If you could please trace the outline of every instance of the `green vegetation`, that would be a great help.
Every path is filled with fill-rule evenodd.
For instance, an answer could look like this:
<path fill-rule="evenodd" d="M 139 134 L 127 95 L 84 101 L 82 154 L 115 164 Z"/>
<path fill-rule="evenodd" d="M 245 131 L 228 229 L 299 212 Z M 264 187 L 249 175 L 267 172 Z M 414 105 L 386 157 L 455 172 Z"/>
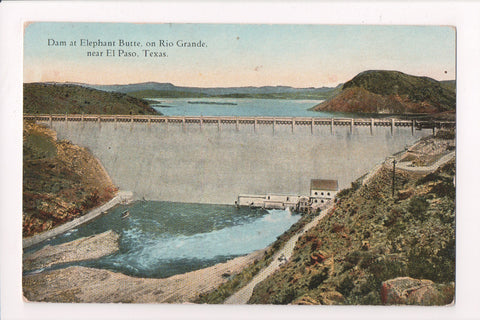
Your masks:
<path fill-rule="evenodd" d="M 32 130 L 24 136 L 23 151 L 23 160 L 25 161 L 45 159 L 51 158 L 56 156 L 57 152 L 56 143 L 55 145 L 54 137 L 47 135 L 40 131 L 36 130 Z"/>
<path fill-rule="evenodd" d="M 106 92 L 75 85 L 59 84 L 32 83 L 28 84 L 24 84 L 24 113 L 33 114 L 115 114 L 159 114 L 154 109 L 150 107 L 147 101 L 141 100 L 122 93 Z"/>
<path fill-rule="evenodd" d="M 455 139 L 456 134 L 455 131 L 456 130 L 439 130 L 436 135 L 437 140 L 438 139 L 442 139 L 446 140 Z"/>
<path fill-rule="evenodd" d="M 363 72 L 344 84 L 341 91 L 337 91 L 326 101 L 312 108 L 317 111 L 352 112 L 396 114 L 440 114 L 444 117 L 449 118 L 456 116 L 452 113 L 456 108 L 456 98 L 455 81 L 440 82 L 430 78 L 413 76 L 396 71 L 371 70 Z"/>
<path fill-rule="evenodd" d="M 274 249 L 270 248 L 271 249 L 267 249 L 263 259 L 256 261 L 251 265 L 247 267 L 240 273 L 231 277 L 227 282 L 219 286 L 218 288 L 211 292 L 206 294 L 201 294 L 195 302 L 198 303 L 219 304 L 223 303 L 226 299 L 241 288 L 249 283 L 259 271 L 266 267 L 272 260 Z"/>
<path fill-rule="evenodd" d="M 50 229 L 85 213 L 90 209 L 112 198 L 116 190 L 96 159 L 84 149 L 64 141 L 57 141 L 53 131 L 29 122 L 24 122 L 23 165 L 23 236 L 29 236 Z"/>
<path fill-rule="evenodd" d="M 299 239 L 290 261 L 277 272 L 256 286 L 249 303 L 272 304 L 296 303 L 301 304 L 381 304 L 380 288 L 382 282 L 396 277 L 407 276 L 420 279 L 428 279 L 438 283 L 449 283 L 455 281 L 455 188 L 452 182 L 455 172 L 455 162 L 450 162 L 429 175 L 421 176 L 398 170 L 396 177 L 398 191 L 395 197 L 391 197 L 391 170 L 383 168 L 372 179 L 368 185 L 352 184 L 352 187 L 339 193 L 335 209 L 315 227 Z"/>
<path fill-rule="evenodd" d="M 456 80 L 444 80 L 446 81 L 441 81 L 442 85 L 446 86 L 453 90 L 456 90 Z"/>
<path fill-rule="evenodd" d="M 361 87 L 375 94 L 378 94 L 383 96 L 390 95 L 406 96 L 410 100 L 416 102 L 421 102 L 428 101 L 438 106 L 439 111 L 445 111 L 455 109 L 456 99 L 455 91 L 450 84 L 445 84 L 430 78 L 413 76 L 396 71 L 367 71 L 361 73 L 343 85 L 343 90 L 353 87 Z"/>

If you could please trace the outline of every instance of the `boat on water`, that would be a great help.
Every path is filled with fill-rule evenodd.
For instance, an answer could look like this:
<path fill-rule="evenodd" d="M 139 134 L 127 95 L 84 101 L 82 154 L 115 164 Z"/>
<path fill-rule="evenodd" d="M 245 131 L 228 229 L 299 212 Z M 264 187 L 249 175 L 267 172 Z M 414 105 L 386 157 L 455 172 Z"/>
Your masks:
<path fill-rule="evenodd" d="M 122 212 L 121 217 L 123 219 L 128 218 L 130 213 L 128 212 L 130 211 L 126 210 Z"/>

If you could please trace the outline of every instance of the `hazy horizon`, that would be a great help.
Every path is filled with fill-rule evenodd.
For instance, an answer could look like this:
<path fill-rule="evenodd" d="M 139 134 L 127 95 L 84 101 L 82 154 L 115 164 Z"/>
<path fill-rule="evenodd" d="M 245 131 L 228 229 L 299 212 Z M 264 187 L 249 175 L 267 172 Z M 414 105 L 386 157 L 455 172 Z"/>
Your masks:
<path fill-rule="evenodd" d="M 456 79 L 455 28 L 447 26 L 326 25 L 211 24 L 151 24 L 115 23 L 39 22 L 30 22 L 25 25 L 24 50 L 24 83 L 40 82 L 73 83 L 96 85 L 122 85 L 148 82 L 169 83 L 182 87 L 219 88 L 237 87 L 286 86 L 297 88 L 309 88 L 334 87 L 351 79 L 360 72 L 371 70 L 395 70 L 411 75 L 429 77 L 439 81 Z M 136 56 L 117 56 L 122 51 L 126 54 L 133 51 Z M 194 44 L 199 47 L 188 47 L 184 44 Z M 117 55 L 107 56 L 109 50 Z"/>
<path fill-rule="evenodd" d="M 253 87 L 257 88 L 262 87 L 290 87 L 296 89 L 310 89 L 333 88 L 339 85 L 343 85 L 343 84 L 352 79 L 348 79 L 335 85 L 327 86 L 311 87 L 297 87 L 286 85 L 281 84 L 271 85 L 263 85 L 255 86 L 251 85 L 239 86 L 213 86 L 209 87 L 205 86 L 194 86 L 178 85 L 174 83 L 170 82 L 162 82 L 146 80 L 141 82 L 129 83 L 115 83 L 107 84 L 89 83 L 66 81 L 61 82 L 57 81 L 44 81 L 22 82 L 25 84 L 45 83 L 66 84 L 72 84 L 96 86 L 119 86 L 134 85 L 150 83 L 163 84 L 170 84 L 176 87 L 198 88 L 202 89 L 225 88 L 242 88 Z M 450 79 L 440 80 L 433 78 L 432 79 L 443 82 L 446 81 L 456 81 L 456 78 Z M 421 77 L 423 75 L 412 75 Z M 387 70 L 390 71 L 398 71 L 396 70 Z"/>

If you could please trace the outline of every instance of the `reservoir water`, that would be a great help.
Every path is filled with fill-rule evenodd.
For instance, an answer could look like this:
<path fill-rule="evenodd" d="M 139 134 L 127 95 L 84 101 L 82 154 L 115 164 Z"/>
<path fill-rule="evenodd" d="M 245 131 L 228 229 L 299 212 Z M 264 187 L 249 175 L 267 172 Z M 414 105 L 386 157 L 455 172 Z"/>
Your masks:
<path fill-rule="evenodd" d="M 324 100 L 310 100 L 276 99 L 220 98 L 159 98 L 157 99 L 149 99 L 153 108 L 165 115 L 170 116 L 255 116 L 278 117 L 319 117 L 334 118 L 347 116 L 348 114 L 323 112 L 319 112 L 308 110 Z"/>
<path fill-rule="evenodd" d="M 33 252 L 47 244 L 53 245 L 72 241 L 79 238 L 101 233 L 111 229 L 120 235 L 120 249 L 117 253 L 94 260 L 70 264 L 106 269 L 132 276 L 162 278 L 203 268 L 264 248 L 275 241 L 277 237 L 290 228 L 301 216 L 286 211 L 243 208 L 225 205 L 195 204 L 151 201 L 139 201 L 130 205 L 118 206 L 99 218 L 28 250 Z M 121 213 L 128 209 L 130 214 L 128 218 L 121 218 Z"/>

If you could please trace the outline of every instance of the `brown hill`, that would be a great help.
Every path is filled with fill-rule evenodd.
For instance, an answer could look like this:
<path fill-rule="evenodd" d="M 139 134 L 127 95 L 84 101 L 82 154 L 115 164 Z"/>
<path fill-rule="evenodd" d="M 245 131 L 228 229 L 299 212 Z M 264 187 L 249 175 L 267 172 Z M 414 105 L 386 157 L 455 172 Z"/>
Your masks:
<path fill-rule="evenodd" d="M 454 111 L 456 107 L 456 96 L 455 87 L 450 83 L 443 83 L 427 77 L 420 77 L 409 75 L 396 71 L 367 71 L 361 73 L 343 85 L 342 90 L 331 98 L 312 108 L 312 110 L 319 111 L 325 111 L 361 113 L 425 113 L 432 114 L 449 111 Z"/>
<path fill-rule="evenodd" d="M 159 114 L 144 100 L 132 97 L 126 94 L 122 93 L 107 92 L 71 84 L 28 83 L 24 85 L 24 113 L 33 114 L 102 114 Z"/>
<path fill-rule="evenodd" d="M 51 130 L 30 122 L 24 122 L 23 153 L 23 236 L 29 236 L 47 230 L 84 214 L 89 210 L 111 199 L 117 190 L 99 161 L 84 148 L 74 145 L 67 141 L 57 141 L 55 132 Z"/>

